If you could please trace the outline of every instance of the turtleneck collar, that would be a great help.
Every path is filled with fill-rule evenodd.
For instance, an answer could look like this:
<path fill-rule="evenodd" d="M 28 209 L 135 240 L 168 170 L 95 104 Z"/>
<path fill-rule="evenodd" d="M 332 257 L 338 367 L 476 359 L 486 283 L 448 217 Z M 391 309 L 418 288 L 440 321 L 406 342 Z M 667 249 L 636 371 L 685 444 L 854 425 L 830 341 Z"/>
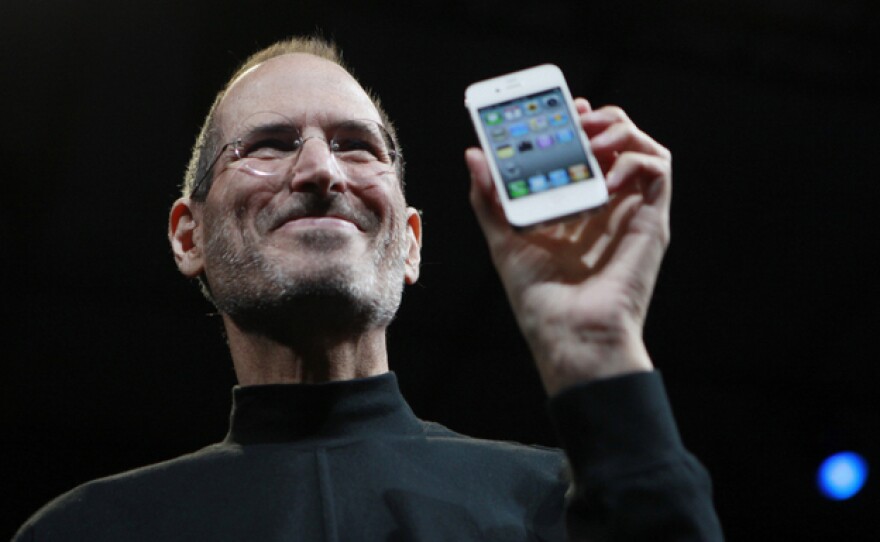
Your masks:
<path fill-rule="evenodd" d="M 308 441 L 313 439 L 330 440 L 355 440 L 390 434 L 401 435 L 423 433 L 423 427 L 404 400 L 399 390 L 396 374 L 390 372 L 366 378 L 317 384 L 290 384 L 239 386 L 233 387 L 233 404 L 230 427 L 225 442 L 240 444 L 258 444 Z"/>

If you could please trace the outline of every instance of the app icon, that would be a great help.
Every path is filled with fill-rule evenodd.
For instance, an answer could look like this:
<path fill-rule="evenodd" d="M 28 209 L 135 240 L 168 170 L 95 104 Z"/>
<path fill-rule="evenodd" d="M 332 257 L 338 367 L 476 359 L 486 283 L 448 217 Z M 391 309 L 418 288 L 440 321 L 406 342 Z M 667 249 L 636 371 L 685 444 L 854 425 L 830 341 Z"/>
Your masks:
<path fill-rule="evenodd" d="M 569 183 L 569 177 L 567 172 L 563 169 L 557 169 L 549 172 L 549 180 L 551 185 L 555 187 L 561 186 L 565 185 Z"/>
<path fill-rule="evenodd" d="M 529 194 L 528 186 L 525 180 L 520 179 L 520 180 L 513 181 L 507 184 L 508 191 L 509 195 L 512 199 L 520 197 Z"/>
<path fill-rule="evenodd" d="M 553 145 L 554 141 L 552 136 L 548 134 L 539 135 L 536 139 L 536 144 L 538 148 L 544 149 L 549 147 Z"/>
<path fill-rule="evenodd" d="M 567 124 L 569 118 L 564 113 L 558 112 L 550 115 L 550 124 L 554 126 L 561 126 Z"/>
<path fill-rule="evenodd" d="M 533 150 L 534 147 L 531 141 L 527 140 L 523 140 L 518 144 L 517 149 L 520 153 L 527 152 Z"/>
<path fill-rule="evenodd" d="M 487 112 L 484 116 L 484 119 L 487 125 L 491 126 L 496 125 L 502 123 L 504 119 L 499 111 L 495 110 Z"/>
<path fill-rule="evenodd" d="M 557 142 L 563 143 L 572 141 L 574 137 L 574 133 L 571 129 L 565 128 L 567 129 L 558 130 L 556 133 L 556 138 Z"/>
<path fill-rule="evenodd" d="M 521 107 L 517 105 L 512 105 L 514 106 L 509 106 L 504 109 L 504 118 L 509 121 L 518 119 L 522 117 L 522 111 Z"/>
<path fill-rule="evenodd" d="M 522 137 L 528 133 L 528 129 L 527 125 L 523 122 L 520 122 L 509 125 L 508 127 L 511 137 Z"/>
<path fill-rule="evenodd" d="M 537 114 L 540 110 L 540 106 L 537 100 L 530 100 L 525 103 L 525 109 L 527 114 L 532 115 Z"/>
<path fill-rule="evenodd" d="M 548 181 L 546 175 L 542 174 L 539 174 L 529 177 L 528 182 L 531 192 L 537 192 L 545 190 L 549 188 Z"/>
<path fill-rule="evenodd" d="M 586 164 L 581 163 L 569 167 L 568 170 L 569 175 L 572 181 L 576 181 L 586 179 L 592 176 Z"/>
<path fill-rule="evenodd" d="M 530 128 L 534 131 L 539 131 L 545 129 L 548 125 L 546 116 L 540 115 L 529 120 L 529 124 Z"/>
<path fill-rule="evenodd" d="M 560 98 L 556 95 L 552 95 L 544 98 L 543 102 L 545 107 L 550 108 L 554 108 L 558 107 L 562 103 Z"/>
<path fill-rule="evenodd" d="M 507 179 L 518 177 L 520 175 L 521 171 L 520 167 L 516 163 L 508 162 L 502 166 L 504 174 Z"/>
<path fill-rule="evenodd" d="M 507 137 L 507 131 L 503 126 L 499 126 L 491 129 L 491 136 L 494 141 L 499 142 L 504 141 Z"/>
<path fill-rule="evenodd" d="M 507 144 L 508 145 L 503 145 L 496 148 L 496 152 L 498 157 L 502 159 L 509 158 L 514 156 L 514 149 L 511 145 Z"/>

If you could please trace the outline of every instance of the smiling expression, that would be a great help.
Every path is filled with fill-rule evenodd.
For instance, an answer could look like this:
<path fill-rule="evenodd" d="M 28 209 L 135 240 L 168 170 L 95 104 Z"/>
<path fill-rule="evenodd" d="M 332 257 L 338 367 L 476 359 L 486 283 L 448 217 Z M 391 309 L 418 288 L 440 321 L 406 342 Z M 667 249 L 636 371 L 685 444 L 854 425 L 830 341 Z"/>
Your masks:
<path fill-rule="evenodd" d="M 382 327 L 389 323 L 397 309 L 405 279 L 411 283 L 417 277 L 418 239 L 412 228 L 416 212 L 407 207 L 395 172 L 357 180 L 344 173 L 324 140 L 328 127 L 354 118 L 380 121 L 379 114 L 365 91 L 344 69 L 329 61 L 305 54 L 288 54 L 268 60 L 238 78 L 218 107 L 217 123 L 225 141 L 231 141 L 254 116 L 274 112 L 294 121 L 307 141 L 283 175 L 259 176 L 235 167 L 232 153 L 226 153 L 215 166 L 213 184 L 203 205 L 201 236 L 204 240 L 204 273 L 219 311 L 247 322 L 303 317 L 308 306 L 314 319 L 325 313 L 337 326 Z"/>

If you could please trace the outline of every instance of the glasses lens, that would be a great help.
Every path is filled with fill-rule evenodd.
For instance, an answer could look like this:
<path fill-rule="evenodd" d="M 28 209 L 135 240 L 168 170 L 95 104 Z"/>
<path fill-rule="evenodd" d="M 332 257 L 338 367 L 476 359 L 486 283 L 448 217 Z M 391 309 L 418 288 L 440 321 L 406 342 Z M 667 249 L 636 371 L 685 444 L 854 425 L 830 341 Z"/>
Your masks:
<path fill-rule="evenodd" d="M 296 155 L 301 145 L 301 136 L 295 125 L 288 119 L 282 115 L 270 112 L 261 112 L 249 117 L 238 132 L 239 136 L 233 143 L 233 148 L 236 159 L 230 166 L 239 168 L 253 174 L 262 175 L 273 175 L 280 172 L 282 168 L 289 167 Z"/>
<path fill-rule="evenodd" d="M 254 115 L 247 120 L 233 146 L 236 159 L 230 166 L 239 168 L 251 174 L 267 176 L 289 173 L 299 156 L 305 143 L 316 138 L 328 146 L 334 160 L 340 171 L 353 180 L 364 179 L 392 172 L 397 155 L 393 140 L 385 128 L 378 123 L 370 120 L 353 120 L 340 123 L 327 130 L 325 135 L 309 135 L 304 137 L 293 122 L 278 113 L 265 112 Z"/>
<path fill-rule="evenodd" d="M 395 158 L 394 145 L 390 136 L 384 128 L 376 122 L 363 120 L 355 120 L 342 123 L 336 126 L 331 137 L 331 149 L 340 161 L 352 164 L 362 164 L 371 163 L 379 169 L 383 165 L 390 167 Z"/>

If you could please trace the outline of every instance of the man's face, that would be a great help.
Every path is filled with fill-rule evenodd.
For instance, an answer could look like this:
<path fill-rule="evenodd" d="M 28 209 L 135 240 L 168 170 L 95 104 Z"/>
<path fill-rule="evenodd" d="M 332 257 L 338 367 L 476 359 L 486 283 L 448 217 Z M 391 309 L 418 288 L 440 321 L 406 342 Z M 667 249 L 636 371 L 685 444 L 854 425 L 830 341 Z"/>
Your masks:
<path fill-rule="evenodd" d="M 415 211 L 406 207 L 398 178 L 394 172 L 368 179 L 353 179 L 343 173 L 324 141 L 308 139 L 284 176 L 261 177 L 235 168 L 228 151 L 216 165 L 214 181 L 203 207 L 204 271 L 218 310 L 233 318 L 257 324 L 268 318 L 282 325 L 291 318 L 308 318 L 307 311 L 327 312 L 340 326 L 385 327 L 394 316 L 400 301 L 404 280 L 415 281 L 410 259 L 417 265 L 418 239 L 411 228 Z M 358 119 L 381 120 L 369 97 L 352 77 L 339 66 L 311 55 L 295 54 L 273 58 L 237 79 L 218 108 L 217 122 L 224 141 L 234 140 L 253 118 L 277 114 L 293 121 L 306 137 L 325 137 L 327 128 L 345 120 Z"/>

